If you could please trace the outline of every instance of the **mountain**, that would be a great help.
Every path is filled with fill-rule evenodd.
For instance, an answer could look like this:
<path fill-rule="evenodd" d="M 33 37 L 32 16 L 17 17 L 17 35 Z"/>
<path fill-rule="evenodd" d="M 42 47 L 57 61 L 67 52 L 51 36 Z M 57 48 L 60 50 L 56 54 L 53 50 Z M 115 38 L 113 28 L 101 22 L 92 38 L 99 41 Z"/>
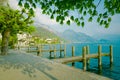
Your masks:
<path fill-rule="evenodd" d="M 38 36 L 45 39 L 46 38 L 59 38 L 54 32 L 47 29 L 43 27 L 39 26 L 37 28 L 36 26 L 36 31 L 31 34 L 34 36 Z"/>
<path fill-rule="evenodd" d="M 100 41 L 98 42 L 113 42 L 120 43 L 120 35 L 116 34 L 106 34 L 102 35 L 103 34 L 99 35 L 95 36 L 97 35 L 92 36 L 97 39 L 98 40 Z"/>
<path fill-rule="evenodd" d="M 67 41 L 72 42 L 96 42 L 96 40 L 89 36 L 85 34 L 80 32 L 76 32 L 72 30 L 68 29 L 70 30 L 66 30 L 62 33 L 59 33 L 58 36 L 59 36 Z"/>

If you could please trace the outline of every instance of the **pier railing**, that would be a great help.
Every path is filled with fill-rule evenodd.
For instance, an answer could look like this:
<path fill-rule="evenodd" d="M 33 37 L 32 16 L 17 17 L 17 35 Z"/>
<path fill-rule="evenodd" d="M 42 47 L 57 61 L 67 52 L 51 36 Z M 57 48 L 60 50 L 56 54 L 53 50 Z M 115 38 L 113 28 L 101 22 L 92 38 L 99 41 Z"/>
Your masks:
<path fill-rule="evenodd" d="M 46 52 L 50 53 L 50 56 L 51 58 L 53 53 L 54 57 L 55 59 L 56 57 L 56 52 L 59 52 L 60 53 L 60 57 L 62 57 L 62 53 L 63 53 L 65 58 L 66 54 L 66 44 L 59 44 L 55 45 L 57 44 L 45 44 L 43 45 L 44 44 L 34 47 L 36 46 L 29 46 L 27 52 L 36 52 L 37 54 L 37 56 L 43 56 L 41 55 L 45 53 L 43 52 Z M 58 48 L 57 49 L 57 45 L 60 47 Z M 32 51 L 32 48 L 36 48 L 34 49 Z"/>

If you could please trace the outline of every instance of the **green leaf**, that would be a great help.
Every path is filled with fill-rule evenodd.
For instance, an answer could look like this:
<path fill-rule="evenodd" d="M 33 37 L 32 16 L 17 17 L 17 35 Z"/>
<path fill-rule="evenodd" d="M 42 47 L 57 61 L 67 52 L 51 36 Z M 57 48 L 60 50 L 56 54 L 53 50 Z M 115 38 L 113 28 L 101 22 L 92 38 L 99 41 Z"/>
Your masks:
<path fill-rule="evenodd" d="M 77 22 L 77 25 L 80 26 L 80 22 Z"/>
<path fill-rule="evenodd" d="M 76 24 L 78 22 L 78 18 L 76 18 L 75 20 Z"/>
<path fill-rule="evenodd" d="M 60 24 L 63 24 L 63 21 L 60 21 Z"/>
<path fill-rule="evenodd" d="M 100 17 L 98 17 L 97 20 L 97 22 L 100 22 Z"/>
<path fill-rule="evenodd" d="M 34 2 L 31 0 L 28 1 L 32 4 Z"/>
<path fill-rule="evenodd" d="M 52 9 L 50 7 L 49 12 L 52 13 Z"/>
<path fill-rule="evenodd" d="M 70 19 L 73 20 L 74 20 L 74 16 L 71 16 Z"/>
<path fill-rule="evenodd" d="M 80 20 L 84 20 L 83 15 L 80 19 Z"/>
<path fill-rule="evenodd" d="M 53 19 L 54 19 L 54 16 L 52 14 L 50 18 Z"/>
<path fill-rule="evenodd" d="M 83 9 L 83 8 L 82 6 L 79 10 L 79 13 L 82 13 Z"/>
<path fill-rule="evenodd" d="M 44 10 L 43 9 L 42 14 L 45 14 L 47 12 Z"/>
<path fill-rule="evenodd" d="M 26 11 L 23 7 L 22 12 L 26 12 Z"/>
<path fill-rule="evenodd" d="M 57 15 L 56 20 L 58 23 L 60 19 L 59 20 L 59 16 L 58 17 Z"/>
<path fill-rule="evenodd" d="M 30 5 L 29 7 L 29 3 L 26 2 L 24 5 L 25 8 L 28 9 L 29 9 Z"/>
<path fill-rule="evenodd" d="M 62 21 L 65 20 L 64 16 L 61 16 L 61 19 Z"/>
<path fill-rule="evenodd" d="M 108 20 L 108 22 L 111 22 L 111 17 L 109 17 Z"/>
<path fill-rule="evenodd" d="M 65 14 L 63 15 L 68 16 L 68 12 L 67 11 L 63 13 Z"/>
<path fill-rule="evenodd" d="M 111 13 L 113 16 L 115 14 L 114 10 L 112 10 Z"/>
<path fill-rule="evenodd" d="M 31 7 L 29 11 L 30 13 L 30 14 L 34 15 L 34 12 L 32 8 Z"/>
<path fill-rule="evenodd" d="M 36 8 L 36 4 L 34 3 L 31 5 L 35 8 Z"/>
<path fill-rule="evenodd" d="M 107 12 L 106 12 L 102 15 L 105 16 L 107 15 Z"/>
<path fill-rule="evenodd" d="M 102 16 L 102 14 L 99 14 L 100 19 Z"/>
<path fill-rule="evenodd" d="M 97 15 L 98 14 L 96 10 L 93 11 L 93 16 Z"/>
<path fill-rule="evenodd" d="M 105 26 L 105 28 L 108 28 L 109 27 L 109 23 L 108 22 Z"/>
<path fill-rule="evenodd" d="M 104 21 L 105 26 L 107 23 L 107 21 Z"/>
<path fill-rule="evenodd" d="M 101 20 L 100 23 L 100 25 L 103 25 L 103 20 Z"/>
<path fill-rule="evenodd" d="M 86 11 L 84 11 L 83 15 L 85 16 L 86 15 Z"/>
<path fill-rule="evenodd" d="M 37 1 L 39 0 L 35 0 L 35 3 L 39 2 Z"/>
<path fill-rule="evenodd" d="M 70 25 L 70 20 L 69 21 L 68 19 L 67 24 Z"/>
<path fill-rule="evenodd" d="M 50 13 L 51 12 L 47 11 L 47 15 L 50 15 Z"/>
<path fill-rule="evenodd" d="M 108 18 L 107 14 L 106 16 L 103 16 L 103 18 Z"/>
<path fill-rule="evenodd" d="M 87 20 L 90 22 L 92 22 L 92 17 L 91 17 Z"/>
<path fill-rule="evenodd" d="M 83 28 L 84 26 L 84 22 L 83 21 L 81 25 L 82 25 Z"/>
<path fill-rule="evenodd" d="M 23 2 L 19 1 L 18 5 L 22 7 L 22 3 Z"/>
<path fill-rule="evenodd" d="M 90 14 L 92 14 L 92 10 L 90 8 L 88 12 Z"/>

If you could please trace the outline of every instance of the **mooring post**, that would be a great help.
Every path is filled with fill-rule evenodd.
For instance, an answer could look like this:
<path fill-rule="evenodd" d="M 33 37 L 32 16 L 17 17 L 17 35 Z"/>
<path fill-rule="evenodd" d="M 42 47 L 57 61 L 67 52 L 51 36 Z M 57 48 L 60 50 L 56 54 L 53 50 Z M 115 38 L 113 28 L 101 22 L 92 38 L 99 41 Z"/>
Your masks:
<path fill-rule="evenodd" d="M 82 53 L 83 51 L 82 55 L 83 59 L 83 70 L 86 71 L 86 47 L 83 47 Z"/>
<path fill-rule="evenodd" d="M 54 60 L 56 57 L 56 46 L 54 44 Z"/>
<path fill-rule="evenodd" d="M 73 47 L 72 45 L 72 57 L 74 57 L 75 49 L 74 45 Z M 72 62 L 72 66 L 76 65 L 75 64 L 75 62 Z"/>
<path fill-rule="evenodd" d="M 111 44 L 110 46 L 110 66 L 112 66 L 113 62 L 113 48 Z"/>
<path fill-rule="evenodd" d="M 86 46 L 86 55 L 89 55 L 89 46 Z M 89 59 L 87 59 L 87 68 L 89 68 L 89 63 L 90 63 Z"/>
<path fill-rule="evenodd" d="M 30 51 L 30 47 L 28 45 L 28 54 Z M 18 48 L 19 50 L 19 45 Z"/>
<path fill-rule="evenodd" d="M 101 45 L 99 45 L 98 48 L 98 66 L 101 71 L 102 68 L 102 63 L 101 50 Z"/>
<path fill-rule="evenodd" d="M 37 56 L 39 56 L 40 52 L 39 53 L 40 47 L 39 49 L 37 45 L 36 49 L 37 51 Z"/>
<path fill-rule="evenodd" d="M 40 51 L 40 56 L 42 56 L 42 45 L 40 45 L 40 49 L 38 46 L 38 48 Z"/>
<path fill-rule="evenodd" d="M 66 44 L 64 44 L 64 57 L 66 57 Z"/>
<path fill-rule="evenodd" d="M 42 45 L 39 46 L 41 47 L 37 46 L 37 56 L 40 56 L 38 55 L 42 56 L 41 52 L 42 54 Z"/>
<path fill-rule="evenodd" d="M 62 57 L 62 44 L 60 42 L 60 57 Z"/>
<path fill-rule="evenodd" d="M 49 47 L 50 59 L 52 56 L 51 52 L 52 48 L 52 45 L 50 43 Z"/>

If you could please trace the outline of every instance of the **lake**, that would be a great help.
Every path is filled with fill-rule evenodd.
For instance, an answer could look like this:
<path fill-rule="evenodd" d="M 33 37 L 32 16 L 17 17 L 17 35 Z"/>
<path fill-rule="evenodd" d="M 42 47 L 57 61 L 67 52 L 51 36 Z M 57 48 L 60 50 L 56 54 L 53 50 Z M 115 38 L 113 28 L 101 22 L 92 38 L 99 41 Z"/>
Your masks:
<path fill-rule="evenodd" d="M 102 68 L 101 72 L 98 68 L 98 59 L 90 59 L 90 65 L 88 70 L 87 71 L 91 72 L 104 76 L 111 78 L 115 80 L 120 80 L 120 43 L 74 43 L 70 44 L 66 44 L 66 55 L 67 57 L 71 57 L 72 55 L 72 46 L 75 46 L 75 56 L 81 56 L 82 54 L 82 47 L 85 46 L 89 46 L 90 54 L 95 53 L 99 52 L 98 51 L 98 45 L 101 45 L 102 47 L 102 52 L 104 53 L 108 53 L 110 52 L 109 47 L 111 44 L 113 47 L 113 64 L 111 68 L 110 66 L 110 62 L 109 57 L 102 57 Z M 80 62 L 75 62 L 75 67 L 81 69 L 82 69 L 82 63 Z M 42 52 L 43 56 L 41 57 L 49 58 L 49 53 L 47 52 L 43 53 Z M 60 55 L 59 53 L 61 52 L 57 52 L 56 56 L 57 55 L 58 58 Z M 57 45 L 57 49 L 60 48 L 60 45 Z M 72 66 L 71 64 L 67 64 L 68 66 Z M 49 49 L 49 47 L 44 48 L 47 49 Z M 53 54 L 52 56 L 54 56 Z M 36 53 L 35 54 L 36 56 Z"/>
<path fill-rule="evenodd" d="M 111 78 L 115 80 L 120 80 L 120 43 L 75 43 L 71 44 L 67 44 L 66 50 L 67 50 L 66 52 L 67 56 L 71 56 L 72 52 L 71 54 L 72 50 L 71 47 L 74 46 L 75 46 L 75 56 L 79 56 L 82 55 L 82 48 L 83 46 L 87 46 L 88 45 L 90 49 L 90 53 L 97 53 L 98 49 L 98 45 L 101 45 L 102 47 L 102 52 L 105 53 L 109 53 L 109 46 L 112 45 L 113 47 L 113 64 L 111 68 L 110 66 L 109 57 L 102 57 L 102 69 L 103 70 L 99 71 L 98 66 L 98 60 L 96 59 L 90 59 L 90 65 L 88 71 L 104 76 Z M 82 63 L 78 62 L 76 62 L 75 65 L 76 68 L 78 68 L 82 69 Z M 71 66 L 71 64 L 68 64 L 68 66 Z"/>

